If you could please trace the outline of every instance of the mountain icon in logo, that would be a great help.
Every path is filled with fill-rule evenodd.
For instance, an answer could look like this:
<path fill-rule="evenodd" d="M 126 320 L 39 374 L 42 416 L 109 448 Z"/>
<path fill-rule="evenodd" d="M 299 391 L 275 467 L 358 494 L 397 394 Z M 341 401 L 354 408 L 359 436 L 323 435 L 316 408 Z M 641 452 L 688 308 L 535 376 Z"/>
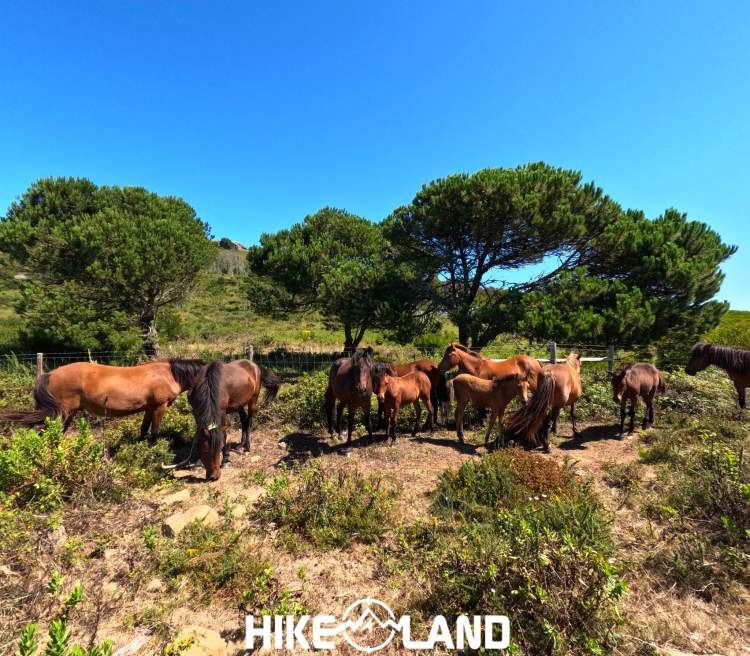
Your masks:
<path fill-rule="evenodd" d="M 370 653 L 380 650 L 389 644 L 400 629 L 393 612 L 386 604 L 376 599 L 368 598 L 356 601 L 344 611 L 342 625 L 344 638 L 352 647 L 366 653 Z"/>

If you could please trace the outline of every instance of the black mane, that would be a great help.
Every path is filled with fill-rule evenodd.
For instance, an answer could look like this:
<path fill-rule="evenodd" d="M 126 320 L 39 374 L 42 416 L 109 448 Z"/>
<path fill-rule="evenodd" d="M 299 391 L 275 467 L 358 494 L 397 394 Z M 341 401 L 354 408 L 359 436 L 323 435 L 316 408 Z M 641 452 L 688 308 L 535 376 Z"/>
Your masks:
<path fill-rule="evenodd" d="M 386 374 L 393 376 L 397 375 L 396 374 L 395 370 L 390 363 L 380 362 L 376 361 L 371 364 L 370 368 L 370 372 L 373 385 L 377 386 L 382 377 Z"/>
<path fill-rule="evenodd" d="M 198 432 L 200 433 L 205 429 L 209 430 L 211 438 L 212 453 L 221 448 L 222 431 L 213 429 L 220 428 L 221 420 L 221 411 L 219 401 L 222 367 L 222 362 L 213 362 L 203 368 L 201 378 L 189 393 L 188 398 L 191 405 Z"/>
<path fill-rule="evenodd" d="M 371 348 L 363 349 L 358 348 L 354 352 L 351 357 L 351 363 L 353 367 L 360 366 L 365 366 L 369 368 L 373 366 L 372 356 L 372 352 Z"/>
<path fill-rule="evenodd" d="M 176 381 L 185 389 L 191 388 L 194 380 L 198 373 L 206 364 L 200 359 L 192 359 L 170 358 L 168 361 L 170 366 L 171 372 Z"/>
<path fill-rule="evenodd" d="M 712 344 L 701 342 L 694 345 L 690 355 L 697 355 L 705 358 L 709 363 L 724 369 L 729 372 L 742 372 L 750 370 L 750 349 Z"/>

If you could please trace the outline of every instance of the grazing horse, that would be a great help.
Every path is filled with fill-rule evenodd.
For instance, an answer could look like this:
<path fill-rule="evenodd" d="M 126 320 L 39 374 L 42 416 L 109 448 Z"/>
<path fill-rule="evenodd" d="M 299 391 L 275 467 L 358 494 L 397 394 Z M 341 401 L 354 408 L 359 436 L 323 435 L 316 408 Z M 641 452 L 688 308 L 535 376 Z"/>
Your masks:
<path fill-rule="evenodd" d="M 630 426 L 629 433 L 633 434 L 636 409 L 639 396 L 643 398 L 646 405 L 642 426 L 644 430 L 652 426 L 654 421 L 654 415 L 653 400 L 657 392 L 663 393 L 666 389 L 664 381 L 658 369 L 650 363 L 624 363 L 610 373 L 614 401 L 620 405 L 620 435 L 624 435 L 624 427 L 627 401 L 630 400 Z"/>
<path fill-rule="evenodd" d="M 43 424 L 46 418 L 61 418 L 67 430 L 76 413 L 84 410 L 94 415 L 106 417 L 119 417 L 144 412 L 140 435 L 143 439 L 150 428 L 153 440 L 158 436 L 160 423 L 167 409 L 181 393 L 191 388 L 198 373 L 204 364 L 201 360 L 175 359 L 149 362 L 131 367 L 111 366 L 88 362 L 77 362 L 62 366 L 38 378 L 33 391 L 35 411 L 0 411 L 0 419 L 20 423 L 27 426 Z"/>
<path fill-rule="evenodd" d="M 201 370 L 188 397 L 196 424 L 197 443 L 199 456 L 205 467 L 207 480 L 219 480 L 222 468 L 229 462 L 229 445 L 226 439 L 227 413 L 237 411 L 240 417 L 242 429 L 241 444 L 245 451 L 249 450 L 250 443 L 249 438 L 253 415 L 256 410 L 261 387 L 267 391 L 266 398 L 271 401 L 276 395 L 280 384 L 279 379 L 267 369 L 250 360 L 237 360 L 226 363 L 212 362 Z"/>
<path fill-rule="evenodd" d="M 445 351 L 443 358 L 438 366 L 440 371 L 445 372 L 457 366 L 460 374 L 470 374 L 477 377 L 489 380 L 495 377 L 501 377 L 512 374 L 520 374 L 528 383 L 531 390 L 535 392 L 542 367 L 538 360 L 530 356 L 522 355 L 516 355 L 503 361 L 498 361 L 487 359 L 458 343 L 450 343 Z"/>
<path fill-rule="evenodd" d="M 420 399 L 424 402 L 428 413 L 427 422 L 431 434 L 433 430 L 433 419 L 431 399 L 431 382 L 427 375 L 419 370 L 401 376 L 397 376 L 386 373 L 379 377 L 378 385 L 375 390 L 379 403 L 383 405 L 387 422 L 386 435 L 391 434 L 391 444 L 395 444 L 397 424 L 401 406 L 412 402 L 416 415 L 412 436 L 416 435 L 419 428 L 419 423 L 421 412 Z"/>
<path fill-rule="evenodd" d="M 582 388 L 580 376 L 580 355 L 570 352 L 562 364 L 546 365 L 542 370 L 541 379 L 535 393 L 526 405 L 511 416 L 508 427 L 511 432 L 524 436 L 527 450 L 539 445 L 539 438 L 541 432 L 541 444 L 545 452 L 549 452 L 549 429 L 551 423 L 556 423 L 561 407 L 570 406 L 573 435 L 577 435 L 575 404 L 582 394 Z"/>
<path fill-rule="evenodd" d="M 463 424 L 464 410 L 467 403 L 471 402 L 478 406 L 491 408 L 491 414 L 485 436 L 485 445 L 489 444 L 489 439 L 495 420 L 499 420 L 499 430 L 495 446 L 499 446 L 502 433 L 502 420 L 507 405 L 519 395 L 526 403 L 528 397 L 529 383 L 521 374 L 515 373 L 487 380 L 468 374 L 460 374 L 451 381 L 456 404 L 455 422 L 459 442 L 464 443 Z"/>
<path fill-rule="evenodd" d="M 333 436 L 333 414 L 337 399 L 339 404 L 336 408 L 336 431 L 340 436 L 342 415 L 345 405 L 348 409 L 348 427 L 347 448 L 351 443 L 351 438 L 354 427 L 354 418 L 356 409 L 362 409 L 365 416 L 365 422 L 368 434 L 368 439 L 372 439 L 372 430 L 370 412 L 371 396 L 373 392 L 371 370 L 373 366 L 372 353 L 372 347 L 364 349 L 356 349 L 352 356 L 340 358 L 334 362 L 329 373 L 329 380 L 325 395 L 325 408 L 329 434 Z"/>
<path fill-rule="evenodd" d="M 693 375 L 711 365 L 717 366 L 725 370 L 734 384 L 737 391 L 740 408 L 744 410 L 746 403 L 746 396 L 745 389 L 750 387 L 750 349 L 717 345 L 700 342 L 693 346 L 690 359 L 685 369 L 686 374 Z"/>

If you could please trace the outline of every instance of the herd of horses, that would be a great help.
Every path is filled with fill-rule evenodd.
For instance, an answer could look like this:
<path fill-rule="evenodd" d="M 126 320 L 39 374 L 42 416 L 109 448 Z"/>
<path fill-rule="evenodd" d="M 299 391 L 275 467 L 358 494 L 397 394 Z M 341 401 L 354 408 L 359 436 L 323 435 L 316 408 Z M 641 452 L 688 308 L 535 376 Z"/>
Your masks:
<path fill-rule="evenodd" d="M 511 439 L 529 449 L 540 447 L 549 452 L 549 432 L 556 432 L 560 410 L 569 406 L 573 433 L 578 434 L 575 407 L 582 394 L 580 354 L 569 353 L 562 362 L 544 365 L 529 355 L 516 355 L 504 360 L 490 360 L 460 344 L 451 343 L 438 364 L 426 358 L 401 365 L 374 361 L 372 348 L 358 349 L 350 356 L 337 359 L 331 367 L 324 402 L 329 434 L 336 433 L 340 435 L 343 412 L 347 408 L 348 429 L 345 450 L 351 445 L 356 410 L 362 410 L 369 440 L 372 436 L 371 400 L 374 393 L 378 401 L 377 424 L 395 444 L 400 411 L 404 404 L 414 406 L 416 417 L 412 435 L 419 430 L 422 404 L 428 413 L 425 428 L 431 432 L 438 421 L 438 408 L 446 409 L 455 401 L 455 430 L 462 443 L 465 406 L 470 402 L 491 411 L 484 438 L 488 446 L 495 422 L 500 425 L 494 445 L 499 446 L 503 438 Z M 270 400 L 276 396 L 281 380 L 266 368 L 250 360 L 205 363 L 201 360 L 172 358 L 126 367 L 84 362 L 68 364 L 38 377 L 33 390 L 34 411 L 0 411 L 0 419 L 29 426 L 42 425 L 47 418 L 61 418 L 66 429 L 80 410 L 101 417 L 120 417 L 143 412 L 140 436 L 156 439 L 164 413 L 180 394 L 187 392 L 196 425 L 196 434 L 188 460 L 168 467 L 182 466 L 197 456 L 205 466 L 207 480 L 217 480 L 230 457 L 227 414 L 238 412 L 242 428 L 241 447 L 250 449 L 250 431 L 262 389 Z M 655 394 L 665 392 L 664 378 L 651 363 L 624 363 L 610 373 L 613 397 L 620 409 L 620 436 L 624 434 L 626 413 L 630 419 L 629 432 L 633 432 L 638 398 L 645 400 L 644 430 L 653 425 Z M 750 350 L 704 343 L 694 345 L 685 372 L 693 375 L 713 364 L 727 371 L 737 390 L 740 408 L 745 408 L 745 389 L 750 386 Z M 503 422 L 507 406 L 518 397 L 521 406 Z M 449 380 L 446 373 L 457 368 L 459 373 Z"/>

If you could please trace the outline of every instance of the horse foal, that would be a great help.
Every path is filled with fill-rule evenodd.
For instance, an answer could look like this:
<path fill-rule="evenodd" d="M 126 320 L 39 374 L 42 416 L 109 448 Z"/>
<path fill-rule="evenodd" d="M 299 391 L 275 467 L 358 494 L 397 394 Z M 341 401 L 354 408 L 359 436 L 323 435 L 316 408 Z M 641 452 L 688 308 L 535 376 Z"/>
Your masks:
<path fill-rule="evenodd" d="M 626 404 L 630 400 L 630 426 L 629 433 L 633 434 L 636 409 L 639 396 L 644 399 L 646 406 L 642 427 L 645 430 L 652 426 L 654 421 L 654 415 L 653 400 L 657 392 L 663 393 L 665 389 L 664 381 L 658 369 L 650 363 L 624 363 L 610 374 L 614 401 L 620 405 L 620 436 L 624 435 L 624 427 L 626 412 Z"/>
<path fill-rule="evenodd" d="M 488 380 L 468 374 L 460 374 L 451 381 L 456 402 L 455 420 L 457 435 L 460 442 L 464 443 L 463 422 L 465 405 L 469 402 L 492 409 L 485 436 L 485 444 L 489 443 L 489 438 L 496 419 L 500 421 L 499 431 L 495 445 L 499 445 L 502 432 L 502 420 L 507 405 L 519 395 L 526 403 L 530 385 L 526 377 L 518 373 L 514 373 Z"/>
<path fill-rule="evenodd" d="M 428 416 L 427 422 L 431 434 L 433 430 L 433 407 L 431 401 L 431 382 L 427 375 L 419 370 L 400 377 L 392 375 L 386 373 L 379 378 L 379 385 L 375 391 L 379 402 L 383 404 L 385 411 L 386 423 L 386 438 L 390 433 L 392 445 L 396 440 L 396 429 L 401 406 L 406 403 L 410 403 L 414 406 L 416 415 L 415 424 L 411 435 L 415 436 L 418 430 L 421 412 L 420 400 L 424 402 Z"/>

